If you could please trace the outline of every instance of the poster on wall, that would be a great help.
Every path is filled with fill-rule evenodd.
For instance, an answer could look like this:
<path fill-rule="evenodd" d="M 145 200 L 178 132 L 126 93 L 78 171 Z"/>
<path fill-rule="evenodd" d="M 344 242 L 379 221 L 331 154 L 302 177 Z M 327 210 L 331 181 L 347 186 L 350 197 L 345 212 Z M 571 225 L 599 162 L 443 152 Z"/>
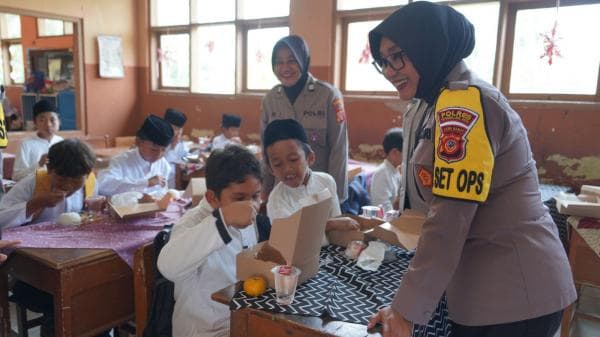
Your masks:
<path fill-rule="evenodd" d="M 103 78 L 124 78 L 122 38 L 119 36 L 103 35 L 99 35 L 98 38 L 99 62 L 99 76 Z"/>

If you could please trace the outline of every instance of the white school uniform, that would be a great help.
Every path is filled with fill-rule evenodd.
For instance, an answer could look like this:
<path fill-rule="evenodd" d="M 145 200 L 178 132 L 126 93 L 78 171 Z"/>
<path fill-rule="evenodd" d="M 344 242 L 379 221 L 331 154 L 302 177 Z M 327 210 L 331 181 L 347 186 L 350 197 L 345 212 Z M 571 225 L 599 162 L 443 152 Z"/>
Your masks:
<path fill-rule="evenodd" d="M 399 170 L 395 167 L 385 158 L 384 161 L 377 167 L 372 176 L 369 194 L 373 205 L 382 205 L 385 211 L 392 210 L 394 201 L 397 199 L 400 191 L 401 177 Z"/>
<path fill-rule="evenodd" d="M 300 209 L 309 205 L 304 203 L 312 200 L 310 196 L 314 195 L 320 192 L 324 189 L 328 189 L 331 195 L 331 204 L 328 219 L 334 217 L 341 215 L 339 200 L 337 194 L 336 183 L 332 176 L 324 172 L 318 172 L 312 171 L 306 184 L 295 188 L 286 185 L 281 181 L 274 187 L 269 196 L 267 204 L 267 215 L 271 220 L 288 217 Z M 328 245 L 327 237 L 323 234 L 322 246 Z"/>
<path fill-rule="evenodd" d="M 39 137 L 36 132 L 35 135 L 22 141 L 16 153 L 12 179 L 17 181 L 20 180 L 34 172 L 39 168 L 39 161 L 42 155 L 47 154 L 51 145 L 52 145 L 63 140 L 63 138 L 57 135 L 53 135 L 50 141 Z"/>
<path fill-rule="evenodd" d="M 145 160 L 141 157 L 138 148 L 133 148 L 111 159 L 109 167 L 99 173 L 97 182 L 99 194 L 109 196 L 130 191 L 135 191 L 149 194 L 159 198 L 166 193 L 168 189 L 167 186 L 156 185 L 151 187 L 148 186 L 148 179 L 158 175 L 168 178 L 171 169 L 169 164 L 164 157 L 152 163 Z"/>
<path fill-rule="evenodd" d="M 0 227 L 5 228 L 19 226 L 29 222 L 34 223 L 49 221 L 55 221 L 60 214 L 67 212 L 79 212 L 82 210 L 84 201 L 84 188 L 82 188 L 63 200 L 54 207 L 50 208 L 46 208 L 34 219 L 26 216 L 26 203 L 32 199 L 35 190 L 36 178 L 35 174 L 31 174 L 20 181 L 5 195 L 0 202 Z"/>
<path fill-rule="evenodd" d="M 176 165 L 183 162 L 182 159 L 184 156 L 188 155 L 189 151 L 188 147 L 187 147 L 183 141 L 179 141 L 175 146 L 169 146 L 166 151 L 164 157 L 170 165 L 171 170 L 168 179 L 168 188 L 175 188 L 175 181 Z"/>
<path fill-rule="evenodd" d="M 236 282 L 236 255 L 241 252 L 244 246 L 253 246 L 257 244 L 257 237 L 255 225 L 249 226 L 243 229 L 239 229 L 225 225 L 225 228 L 232 240 L 226 244 L 217 227 L 216 218 L 212 214 L 214 210 L 204 198 L 198 206 L 184 214 L 174 227 L 168 242 L 162 249 L 157 262 L 159 271 L 168 279 L 175 283 L 175 304 L 173 316 L 173 337 L 202 337 L 229 336 L 229 326 L 230 314 L 229 307 L 211 300 L 211 294 Z"/>

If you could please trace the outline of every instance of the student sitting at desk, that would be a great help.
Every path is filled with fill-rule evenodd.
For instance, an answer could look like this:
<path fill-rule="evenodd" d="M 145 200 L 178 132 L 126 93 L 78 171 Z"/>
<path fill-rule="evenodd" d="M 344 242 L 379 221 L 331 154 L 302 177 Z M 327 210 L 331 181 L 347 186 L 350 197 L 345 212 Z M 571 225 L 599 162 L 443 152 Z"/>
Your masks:
<path fill-rule="evenodd" d="M 273 175 L 279 182 L 275 186 L 269 196 L 267 204 L 267 215 L 272 219 L 288 217 L 304 206 L 301 201 L 312 195 L 318 193 L 327 188 L 331 195 L 330 217 L 326 225 L 326 232 L 333 230 L 358 230 L 359 226 L 356 221 L 348 217 L 337 217 L 341 214 L 335 179 L 327 173 L 311 171 L 309 167 L 315 160 L 315 154 L 310 147 L 304 128 L 298 121 L 291 119 L 272 120 L 265 129 L 264 136 L 264 152 L 268 163 Z M 328 243 L 324 234 L 322 242 L 323 246 Z"/>
<path fill-rule="evenodd" d="M 36 135 L 22 141 L 18 149 L 16 154 L 13 174 L 12 178 L 17 181 L 22 179 L 46 164 L 48 151 L 50 146 L 64 139 L 57 135 L 60 125 L 60 120 L 58 115 L 55 111 L 55 107 L 49 102 L 45 100 L 40 100 L 33 107 L 33 118 L 36 130 Z"/>
<path fill-rule="evenodd" d="M 189 152 L 189 149 L 182 140 L 183 127 L 187 120 L 187 118 L 184 113 L 171 108 L 168 108 L 165 112 L 164 119 L 173 127 L 173 138 L 170 145 L 167 148 L 165 155 L 165 159 L 169 162 L 171 169 L 168 179 L 168 184 L 169 188 L 175 188 L 175 179 L 176 165 L 182 162 L 182 157 L 186 156 Z"/>
<path fill-rule="evenodd" d="M 158 258 L 158 269 L 166 278 L 175 282 L 175 304 L 173 316 L 173 337 L 188 337 L 229 336 L 230 308 L 211 300 L 211 294 L 236 282 L 236 256 L 243 248 L 251 246 L 268 239 L 270 232 L 270 224 L 267 217 L 257 215 L 261 202 L 261 191 L 262 179 L 261 166 L 257 158 L 245 148 L 233 145 L 221 150 L 214 151 L 208 159 L 206 166 L 206 179 L 207 193 L 198 206 L 187 212 L 174 227 L 169 241 L 162 249 Z"/>
<path fill-rule="evenodd" d="M 170 165 L 163 156 L 173 137 L 173 130 L 170 124 L 158 116 L 150 115 L 144 121 L 136 136 L 136 147 L 125 152 L 112 159 L 108 168 L 100 172 L 98 178 L 99 194 L 108 196 L 129 191 L 136 191 L 150 194 L 156 196 L 162 196 L 167 190 L 167 181 L 170 171 Z"/>
<path fill-rule="evenodd" d="M 231 144 L 241 144 L 241 140 L 239 136 L 239 132 L 241 124 L 241 117 L 231 114 L 224 113 L 222 117 L 222 134 L 215 137 L 212 142 L 212 150 L 221 149 Z"/>
<path fill-rule="evenodd" d="M 402 163 L 403 131 L 399 128 L 393 128 L 388 130 L 384 136 L 383 143 L 383 147 L 385 154 L 385 160 L 379 165 L 378 165 L 372 176 L 369 194 L 373 205 L 381 205 L 385 211 L 394 210 L 399 210 L 399 194 L 401 186 L 401 175 L 399 167 Z"/>
<path fill-rule="evenodd" d="M 59 215 L 65 212 L 78 212 L 82 210 L 85 198 L 95 195 L 95 178 L 92 172 L 95 162 L 95 156 L 92 150 L 78 139 L 66 139 L 51 146 L 48 155 L 47 169 L 41 168 L 17 183 L 0 201 L 0 223 L 3 228 L 13 227 L 28 223 L 35 223 L 47 221 L 55 221 Z"/>

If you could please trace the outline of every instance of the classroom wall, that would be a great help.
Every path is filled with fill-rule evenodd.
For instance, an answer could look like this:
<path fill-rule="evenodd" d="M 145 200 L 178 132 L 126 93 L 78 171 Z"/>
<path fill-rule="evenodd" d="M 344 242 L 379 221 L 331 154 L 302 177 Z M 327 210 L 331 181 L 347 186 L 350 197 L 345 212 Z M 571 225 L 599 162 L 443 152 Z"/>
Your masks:
<path fill-rule="evenodd" d="M 527 129 L 532 148 L 539 169 L 541 181 L 577 186 L 583 183 L 600 183 L 600 138 L 594 135 L 600 128 L 600 104 L 556 104 L 529 102 L 512 102 L 514 108 L 521 116 Z M 190 117 L 190 121 L 186 127 L 186 133 L 192 128 L 210 128 L 218 130 L 220 113 L 228 111 L 242 115 L 244 119 L 242 134 L 258 133 L 261 95 L 214 96 L 208 95 L 185 95 L 151 92 L 149 85 L 148 56 L 141 63 L 144 68 L 140 77 L 142 92 L 142 114 L 154 113 L 159 114 L 166 108 L 171 106 L 183 109 Z M 390 127 L 401 126 L 403 105 L 394 97 L 380 98 L 353 96 L 346 96 L 345 101 L 348 119 L 351 154 L 361 159 L 375 159 L 381 154 L 380 145 L 382 134 Z M 331 81 L 334 77 L 333 65 L 335 17 L 334 0 L 292 0 L 290 21 L 291 31 L 304 37 L 311 48 L 311 72 L 319 78 Z M 148 55 L 147 42 L 145 48 Z"/>
<path fill-rule="evenodd" d="M 139 123 L 140 107 L 137 94 L 138 86 L 138 76 L 140 69 L 137 64 L 138 52 L 137 42 L 139 35 L 137 21 L 138 12 L 137 8 L 139 0 L 56 0 L 50 1 L 28 0 L 3 0 L 0 6 L 4 10 L 18 9 L 21 14 L 69 19 L 75 18 L 83 20 L 83 48 L 84 64 L 83 68 L 85 85 L 86 118 L 82 118 L 82 130 L 91 135 L 101 135 L 108 134 L 112 137 L 121 135 L 132 134 Z M 123 79 L 103 79 L 98 76 L 98 63 L 97 38 L 99 34 L 108 35 L 120 35 L 123 40 L 123 52 L 125 75 Z M 17 86 L 12 86 L 8 88 L 9 97 L 14 104 L 20 101 L 21 88 Z"/>

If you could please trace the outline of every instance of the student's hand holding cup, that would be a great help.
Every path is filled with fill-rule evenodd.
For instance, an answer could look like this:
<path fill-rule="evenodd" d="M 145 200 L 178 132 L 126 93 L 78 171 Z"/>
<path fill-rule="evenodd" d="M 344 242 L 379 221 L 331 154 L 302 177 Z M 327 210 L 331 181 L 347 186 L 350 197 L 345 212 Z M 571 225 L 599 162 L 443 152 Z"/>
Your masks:
<path fill-rule="evenodd" d="M 166 186 L 166 179 L 163 177 L 159 175 L 157 175 L 149 179 L 148 180 L 148 187 L 153 187 L 151 186 L 159 185 L 163 187 Z"/>
<path fill-rule="evenodd" d="M 253 201 L 247 200 L 249 201 L 237 201 L 230 204 L 221 208 L 221 211 L 224 218 L 223 220 L 225 224 L 233 227 L 240 228 L 244 228 L 254 223 L 257 215 L 257 210 Z"/>

